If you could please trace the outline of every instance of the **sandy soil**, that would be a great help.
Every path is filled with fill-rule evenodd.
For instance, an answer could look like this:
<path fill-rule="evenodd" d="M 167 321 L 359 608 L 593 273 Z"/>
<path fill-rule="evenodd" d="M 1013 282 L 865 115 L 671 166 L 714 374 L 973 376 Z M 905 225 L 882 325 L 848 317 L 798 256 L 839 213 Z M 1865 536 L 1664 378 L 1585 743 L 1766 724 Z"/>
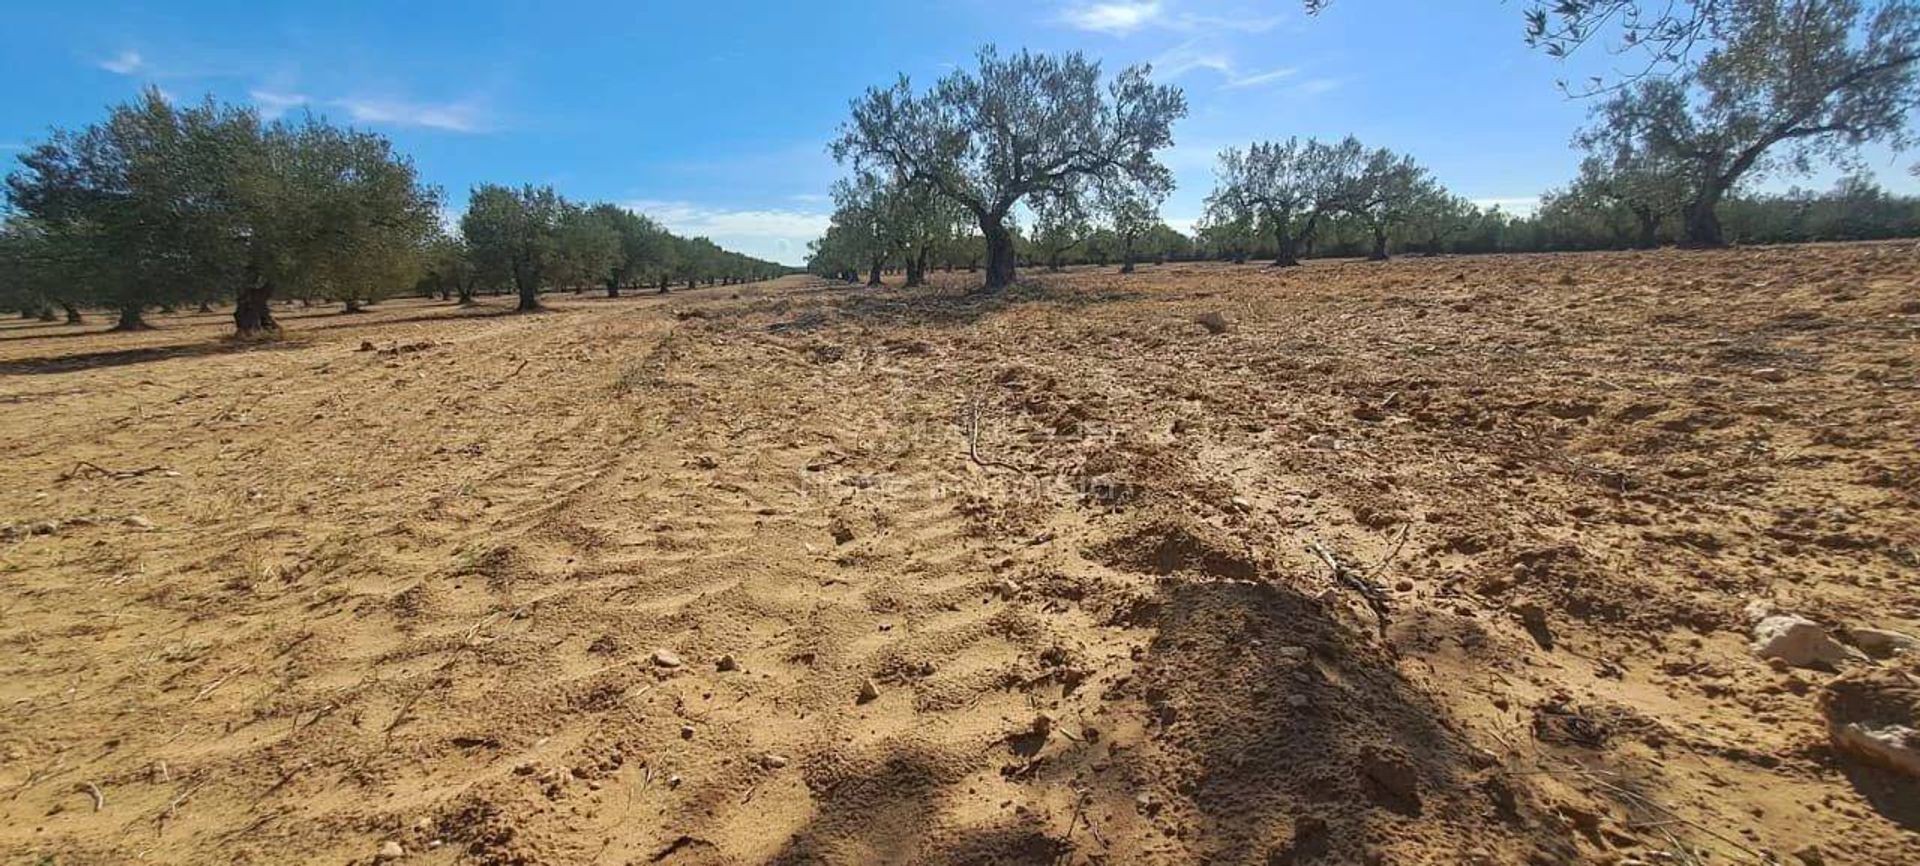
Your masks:
<path fill-rule="evenodd" d="M 1827 625 L 1920 630 L 1920 259 L 1909 245 L 1317 263 L 1294 270 L 1202 265 L 1043 275 L 1001 298 L 964 297 L 958 273 L 934 293 L 855 290 L 803 280 L 630 299 L 561 298 L 542 316 L 404 300 L 360 316 L 288 312 L 291 340 L 265 348 L 226 345 L 222 317 L 158 317 L 163 329 L 135 336 L 11 321 L 0 328 L 0 857 L 11 863 L 482 863 L 1920 863 L 1920 788 L 1835 754 L 1820 713 L 1825 671 L 1773 668 L 1748 649 L 1747 605 L 1761 598 Z M 1901 658 L 1842 665 L 1913 671 Z"/>

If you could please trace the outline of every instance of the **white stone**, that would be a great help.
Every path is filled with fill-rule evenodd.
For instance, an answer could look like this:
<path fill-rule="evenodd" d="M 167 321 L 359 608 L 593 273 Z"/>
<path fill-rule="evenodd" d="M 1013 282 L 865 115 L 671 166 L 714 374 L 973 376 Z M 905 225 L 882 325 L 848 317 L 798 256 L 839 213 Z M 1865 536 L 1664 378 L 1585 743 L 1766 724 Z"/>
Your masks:
<path fill-rule="evenodd" d="M 1889 630 L 1860 627 L 1850 627 L 1844 630 L 1846 639 L 1856 647 L 1870 655 L 1878 657 L 1886 657 L 1901 653 L 1920 651 L 1920 638 L 1899 632 Z"/>
<path fill-rule="evenodd" d="M 1799 616 L 1778 614 L 1761 619 L 1753 628 L 1753 651 L 1762 658 L 1777 658 L 1797 667 L 1820 665 L 1834 666 L 1850 657 L 1846 648 L 1831 638 L 1819 624 Z"/>
<path fill-rule="evenodd" d="M 1857 721 L 1836 726 L 1831 731 L 1836 748 L 1853 754 L 1867 761 L 1913 776 L 1920 777 L 1920 731 L 1903 725 L 1871 726 Z"/>

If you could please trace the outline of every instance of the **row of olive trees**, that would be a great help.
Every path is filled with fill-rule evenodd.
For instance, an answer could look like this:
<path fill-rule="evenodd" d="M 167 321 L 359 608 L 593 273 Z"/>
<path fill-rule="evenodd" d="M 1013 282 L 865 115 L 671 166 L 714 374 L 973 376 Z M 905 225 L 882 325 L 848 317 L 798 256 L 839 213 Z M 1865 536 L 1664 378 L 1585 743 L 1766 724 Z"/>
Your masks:
<path fill-rule="evenodd" d="M 459 238 L 441 227 L 439 191 L 422 183 L 411 161 L 379 135 L 335 126 L 314 117 L 266 122 L 252 109 L 212 101 L 181 107 L 152 89 L 133 102 L 114 107 L 104 121 L 78 130 L 61 130 L 19 156 L 19 166 L 5 178 L 8 209 L 0 231 L 0 307 L 35 313 L 63 309 L 72 323 L 89 307 L 113 310 L 120 331 L 145 328 L 145 310 L 232 301 L 237 335 L 253 339 L 279 333 L 272 306 L 277 298 L 344 300 L 349 311 L 423 279 L 468 301 L 476 287 L 511 285 L 520 292 L 522 309 L 535 308 L 541 289 L 605 284 L 611 294 L 640 280 L 733 281 L 777 275 L 782 267 L 722 250 L 704 238 L 678 239 L 645 218 L 611 205 L 575 206 L 547 189 L 476 188 Z"/>
<path fill-rule="evenodd" d="M 269 303 L 282 292 L 352 297 L 357 288 L 409 279 L 416 249 L 437 223 L 438 194 L 419 183 L 413 165 L 379 136 L 335 127 L 313 118 L 265 123 L 251 110 L 208 102 L 181 108 L 152 89 L 135 102 L 115 107 L 104 122 L 75 131 L 60 131 L 19 157 L 20 167 L 6 178 L 11 213 L 0 245 L 0 288 L 15 294 L 29 292 L 77 317 L 81 306 L 101 306 L 117 312 L 119 330 L 146 327 L 141 314 L 150 307 L 233 299 L 239 334 L 252 337 L 277 330 Z"/>
<path fill-rule="evenodd" d="M 459 225 L 459 236 L 439 236 L 432 241 L 426 268 L 426 287 L 470 304 L 477 289 L 513 290 L 521 312 L 540 308 L 539 293 L 551 288 L 603 287 L 608 297 L 618 297 L 622 289 L 652 287 L 663 293 L 676 281 L 692 288 L 700 282 L 732 284 L 773 278 L 787 271 L 783 266 L 723 249 L 704 237 L 677 237 L 650 218 L 612 203 L 580 204 L 568 200 L 549 187 L 486 185 L 475 188 Z"/>

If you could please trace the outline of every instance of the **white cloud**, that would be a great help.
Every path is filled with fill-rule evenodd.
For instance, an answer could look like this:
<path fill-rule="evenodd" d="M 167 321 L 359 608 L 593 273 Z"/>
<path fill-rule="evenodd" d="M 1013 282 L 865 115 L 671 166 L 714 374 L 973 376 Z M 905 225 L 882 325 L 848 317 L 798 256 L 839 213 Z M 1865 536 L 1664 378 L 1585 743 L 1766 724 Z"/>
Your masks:
<path fill-rule="evenodd" d="M 704 236 L 726 249 L 786 264 L 800 264 L 805 260 L 807 243 L 823 234 L 831 221 L 827 214 L 785 209 L 730 209 L 709 207 L 683 201 L 637 200 L 623 203 L 625 207 L 654 218 L 676 234 L 689 237 Z"/>
<path fill-rule="evenodd" d="M 1283 67 L 1267 71 L 1240 76 L 1229 73 L 1225 86 L 1229 88 L 1240 88 L 1255 87 L 1273 83 L 1296 75 L 1299 70 L 1289 67 Z"/>
<path fill-rule="evenodd" d="M 1195 38 L 1187 41 L 1161 54 L 1152 61 L 1153 68 L 1170 80 L 1192 71 L 1204 69 L 1216 73 L 1224 79 L 1223 88 L 1247 88 L 1271 84 L 1298 74 L 1298 68 L 1282 67 L 1264 71 L 1244 71 L 1240 69 L 1231 51 L 1204 38 Z"/>
<path fill-rule="evenodd" d="M 317 100 L 303 93 L 262 87 L 250 90 L 248 96 L 264 118 L 274 119 L 296 108 L 317 105 L 344 110 L 351 121 L 356 123 L 425 128 L 467 133 L 485 132 L 489 128 L 487 114 L 474 99 L 442 104 L 416 102 L 399 98 L 373 97 L 354 97 L 326 100 Z"/>
<path fill-rule="evenodd" d="M 472 101 L 435 104 L 409 101 L 404 99 L 377 97 L 350 97 L 333 101 L 329 104 L 345 110 L 354 122 L 417 127 L 467 133 L 481 132 L 489 128 L 485 112 Z"/>
<path fill-rule="evenodd" d="M 140 53 L 132 50 L 126 50 L 113 57 L 100 61 L 97 65 L 103 69 L 121 75 L 131 75 L 141 70 L 146 65 Z"/>
<path fill-rule="evenodd" d="M 1231 74 L 1233 67 L 1232 57 L 1225 49 L 1203 44 L 1200 40 L 1189 40 L 1153 58 L 1151 64 L 1156 72 L 1172 79 L 1198 69 L 1207 69 L 1224 75 Z"/>
<path fill-rule="evenodd" d="M 249 90 L 249 97 L 259 110 L 261 115 L 268 119 L 277 118 L 291 109 L 309 104 L 310 100 L 306 95 L 294 93 L 285 93 L 260 89 Z"/>
<path fill-rule="evenodd" d="M 1149 27 L 1184 33 L 1219 33 L 1223 32 L 1262 33 L 1271 30 L 1286 20 L 1284 16 L 1255 14 L 1242 9 L 1223 9 L 1207 12 L 1173 10 L 1159 0 L 1079 0 L 1058 13 L 1058 22 L 1075 29 L 1123 37 Z"/>
<path fill-rule="evenodd" d="M 1068 8 L 1061 13 L 1061 22 L 1076 29 L 1122 36 L 1129 34 L 1146 26 L 1162 16 L 1162 4 L 1156 0 L 1144 2 L 1130 2 L 1119 0 L 1115 2 L 1082 3 Z"/>

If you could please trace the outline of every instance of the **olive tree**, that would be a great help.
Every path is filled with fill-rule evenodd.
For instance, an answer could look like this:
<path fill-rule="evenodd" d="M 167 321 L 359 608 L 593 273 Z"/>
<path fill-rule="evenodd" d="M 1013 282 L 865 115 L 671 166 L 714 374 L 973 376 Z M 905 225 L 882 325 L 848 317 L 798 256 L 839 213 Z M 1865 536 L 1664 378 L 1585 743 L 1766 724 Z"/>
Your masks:
<path fill-rule="evenodd" d="M 1371 152 L 1358 172 L 1346 177 L 1337 194 L 1340 209 L 1360 220 L 1371 233 L 1373 242 L 1369 255 L 1369 260 L 1382 261 L 1388 259 L 1388 239 L 1392 228 L 1413 219 L 1423 198 L 1433 193 L 1430 180 L 1423 169 L 1410 157 L 1383 148 Z"/>
<path fill-rule="evenodd" d="M 603 203 L 588 209 L 587 217 L 604 228 L 614 240 L 613 247 L 603 266 L 596 275 L 604 284 L 608 297 L 618 297 L 622 288 L 639 284 L 649 277 L 662 271 L 666 264 L 667 233 L 654 220 L 616 205 Z"/>
<path fill-rule="evenodd" d="M 60 131 L 21 157 L 22 168 L 8 177 L 9 199 L 22 214 L 37 221 L 85 266 L 74 271 L 90 300 L 119 311 L 117 330 L 141 328 L 144 308 L 233 295 L 238 336 L 259 338 L 279 332 L 268 305 L 278 290 L 358 299 L 412 280 L 437 210 L 437 192 L 420 184 L 412 164 L 378 135 L 337 127 L 311 116 L 264 125 L 252 109 L 206 102 L 181 108 L 153 89 L 138 100 L 112 109 L 106 121 L 75 132 Z"/>
<path fill-rule="evenodd" d="M 1718 215 L 1719 204 L 1741 181 L 1775 170 L 1808 171 L 1815 161 L 1844 162 L 1863 144 L 1883 141 L 1902 148 L 1911 142 L 1907 112 L 1920 98 L 1914 63 L 1920 59 L 1920 5 L 1909 1 L 1868 4 L 1855 0 L 1753 0 L 1731 6 L 1713 31 L 1716 39 L 1696 68 L 1682 77 L 1643 80 L 1624 88 L 1595 110 L 1595 124 L 1583 133 L 1581 141 L 1621 166 L 1648 159 L 1677 162 L 1687 188 L 1682 212 L 1686 245 L 1711 248 L 1725 243 Z"/>
<path fill-rule="evenodd" d="M 85 249 L 76 247 L 70 239 L 48 233 L 44 227 L 30 220 L 8 220 L 0 228 L 0 309 L 16 311 L 24 318 L 36 318 L 46 321 L 56 321 L 55 306 L 63 310 L 67 324 L 77 325 L 85 322 L 79 308 L 86 300 L 87 268 L 91 265 Z"/>
<path fill-rule="evenodd" d="M 1100 210 L 1117 243 L 1122 261 L 1121 273 L 1134 273 L 1141 241 L 1160 223 L 1158 207 L 1167 195 L 1169 184 L 1162 182 L 1135 182 L 1130 179 L 1102 180 L 1096 184 L 1096 198 Z"/>
<path fill-rule="evenodd" d="M 853 178 L 836 181 L 832 194 L 837 208 L 831 219 L 833 224 L 844 227 L 846 240 L 852 242 L 848 251 L 856 256 L 868 275 L 866 284 L 871 287 L 882 286 L 882 270 L 898 249 L 898 227 L 891 214 L 893 193 L 877 173 L 860 170 Z"/>
<path fill-rule="evenodd" d="M 891 235 L 905 271 L 905 286 L 909 288 L 925 285 L 927 272 L 935 255 L 952 246 L 961 235 L 970 216 L 955 201 L 943 195 L 929 184 L 910 182 L 903 178 L 895 178 L 891 184 L 887 217 L 892 224 Z"/>
<path fill-rule="evenodd" d="M 442 300 L 455 300 L 462 306 L 472 306 L 477 282 L 473 262 L 464 239 L 439 231 L 426 242 L 424 267 L 425 277 L 434 289 L 440 293 Z"/>
<path fill-rule="evenodd" d="M 1066 254 L 1086 241 L 1092 232 L 1089 217 L 1078 193 L 1070 192 L 1036 196 L 1028 205 L 1034 216 L 1031 243 L 1050 270 L 1059 271 Z"/>
<path fill-rule="evenodd" d="M 1617 208 L 1632 219 L 1635 228 L 1634 245 L 1646 250 L 1658 246 L 1661 226 L 1685 207 L 1689 187 L 1681 164 L 1663 154 L 1651 153 L 1642 148 L 1629 147 L 1612 156 L 1591 156 L 1583 160 L 1579 173 L 1564 194 L 1569 202 L 1596 208 Z"/>
<path fill-rule="evenodd" d="M 1334 146 L 1291 138 L 1283 142 L 1255 142 L 1244 152 L 1234 147 L 1220 153 L 1216 174 L 1216 188 L 1206 201 L 1211 226 L 1244 225 L 1273 236 L 1277 251 L 1274 266 L 1298 266 L 1301 243 L 1311 237 L 1321 219 L 1338 208 L 1341 183 L 1359 161 L 1358 141 L 1350 138 Z"/>
<path fill-rule="evenodd" d="M 395 153 L 385 137 L 344 128 L 310 117 L 267 125 L 254 140 L 248 122 L 235 123 L 224 143 L 235 170 L 236 206 L 229 212 L 227 230 L 238 244 L 235 322 L 238 336 L 257 339 L 280 332 L 269 307 L 280 290 L 364 299 L 399 285 L 411 284 L 420 271 L 425 244 L 438 224 L 438 192 L 421 184 L 410 160 Z"/>
<path fill-rule="evenodd" d="M 145 329 L 144 309 L 185 301 L 187 288 L 200 281 L 220 279 L 225 212 L 233 210 L 233 195 L 222 193 L 221 173 L 214 145 L 223 127 L 249 120 L 245 115 L 209 104 L 179 110 L 156 90 L 147 90 L 137 101 L 112 107 L 106 120 L 77 130 L 54 130 L 49 139 L 19 156 L 20 168 L 7 176 L 8 198 L 14 210 L 35 223 L 51 242 L 81 255 L 70 275 L 79 280 L 88 301 L 118 312 L 116 330 Z"/>
<path fill-rule="evenodd" d="M 559 267 L 563 253 L 560 237 L 561 223 L 567 204 L 551 187 L 522 186 L 518 190 L 495 184 L 484 184 L 472 190 L 468 209 L 461 219 L 461 230 L 481 278 L 496 284 L 511 284 L 518 293 L 518 312 L 540 310 L 539 294 L 551 272 Z"/>
<path fill-rule="evenodd" d="M 977 54 L 977 70 L 958 70 L 941 79 L 929 92 L 917 95 L 904 75 L 889 87 L 874 87 L 851 104 L 851 116 L 830 149 L 835 157 L 859 168 L 872 167 L 933 188 L 965 208 L 977 224 L 986 249 L 988 291 L 1010 286 L 1015 276 L 1015 245 L 1008 214 L 1031 195 L 1058 192 L 1086 178 L 1150 180 L 1168 177 L 1167 169 L 1156 161 L 1153 153 L 1171 145 L 1171 124 L 1186 114 L 1185 98 L 1177 88 L 1151 83 L 1148 66 L 1127 67 L 1102 88 L 1099 64 L 1075 52 L 1057 56 L 1022 52 L 1004 57 L 989 45 Z"/>

